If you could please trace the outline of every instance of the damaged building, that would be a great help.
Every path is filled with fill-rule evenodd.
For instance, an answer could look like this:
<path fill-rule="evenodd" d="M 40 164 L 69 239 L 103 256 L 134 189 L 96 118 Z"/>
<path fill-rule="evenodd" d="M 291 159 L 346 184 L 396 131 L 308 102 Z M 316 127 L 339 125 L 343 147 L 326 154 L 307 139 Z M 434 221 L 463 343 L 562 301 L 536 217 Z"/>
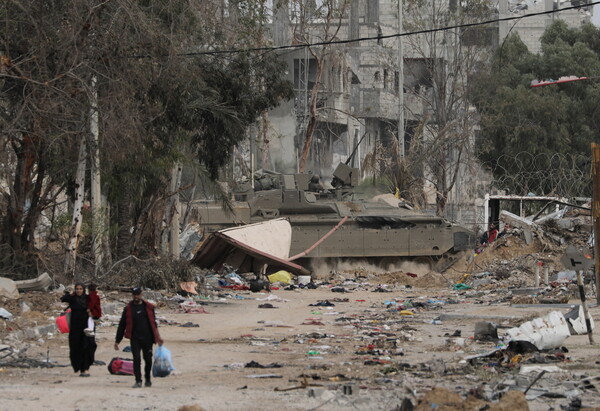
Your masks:
<path fill-rule="evenodd" d="M 548 12 L 565 8 L 576 7 L 580 8 L 567 10 L 556 13 L 539 15 L 525 19 L 520 19 L 516 21 L 503 21 L 499 23 L 499 33 L 501 41 L 511 33 L 518 33 L 522 41 L 532 53 L 537 53 L 541 52 L 541 38 L 545 30 L 550 24 L 559 19 L 565 21 L 569 27 L 579 27 L 585 23 L 590 23 L 593 11 L 591 6 L 586 6 L 589 2 L 585 0 L 500 0 L 498 4 L 501 18 L 520 16 L 531 13 L 539 13 Z"/>
<path fill-rule="evenodd" d="M 474 154 L 475 142 L 480 132 L 477 111 L 464 96 L 464 90 L 471 75 L 509 33 L 507 22 L 442 31 L 438 33 L 398 37 L 397 33 L 410 33 L 421 30 L 444 27 L 449 24 L 448 15 L 460 16 L 456 22 L 464 23 L 537 11 L 539 7 L 569 7 L 571 3 L 501 1 L 477 3 L 481 7 L 475 14 L 471 3 L 439 0 L 422 3 L 404 1 L 401 14 L 396 1 L 365 0 L 329 2 L 321 0 L 307 1 L 265 1 L 270 45 L 277 48 L 277 57 L 287 64 L 287 79 L 293 84 L 294 98 L 265 113 L 250 133 L 246 144 L 236 148 L 233 173 L 237 178 L 246 178 L 259 168 L 284 173 L 304 172 L 319 175 L 325 183 L 330 182 L 336 166 L 341 162 L 349 161 L 349 166 L 360 170 L 360 178 L 393 174 L 395 152 L 408 158 L 419 148 L 412 170 L 420 192 L 420 207 L 429 213 L 440 213 L 438 193 L 444 192 L 443 215 L 466 226 L 483 228 L 485 215 L 484 194 L 502 194 L 491 189 L 493 177 L 478 162 Z M 590 9 L 562 11 L 558 17 L 542 16 L 520 20 L 514 27 L 532 51 L 539 50 L 539 37 L 552 18 L 567 18 L 568 25 L 577 25 L 589 20 Z M 425 163 L 434 156 L 430 147 L 439 146 L 439 139 L 445 139 L 443 153 L 444 168 L 456 174 L 456 179 L 443 172 L 433 176 L 435 165 Z M 530 35 L 528 25 L 536 27 L 536 36 Z M 235 7 L 224 1 L 224 7 Z"/>
<path fill-rule="evenodd" d="M 453 78 L 451 74 L 466 69 L 456 65 L 464 63 L 457 51 L 462 46 L 489 50 L 498 43 L 497 27 L 432 36 L 396 37 L 397 33 L 442 25 L 442 21 L 422 23 L 416 20 L 445 13 L 460 6 L 452 2 L 431 2 L 431 10 L 405 3 L 403 15 L 399 14 L 398 3 L 391 1 L 353 1 L 340 3 L 343 14 L 332 13 L 326 22 L 323 11 L 326 3 L 317 1 L 310 10 L 297 8 L 297 2 L 286 2 L 275 9 L 272 17 L 274 46 L 284 46 L 332 41 L 344 42 L 323 47 L 302 47 L 285 50 L 278 55 L 287 63 L 289 80 L 294 83 L 295 99 L 283 103 L 268 114 L 269 129 L 267 138 L 268 146 L 255 145 L 255 156 L 264 160 L 256 162 L 256 168 L 265 168 L 285 172 L 303 171 L 319 175 L 328 181 L 338 163 L 348 160 L 351 153 L 350 166 L 360 168 L 361 178 L 389 173 L 392 151 L 407 155 L 413 150 L 412 143 L 418 139 L 426 145 L 450 128 L 448 116 L 440 108 L 450 99 L 448 90 L 464 86 L 464 75 Z M 471 204 L 464 209 L 450 207 L 448 217 L 470 225 L 482 218 L 481 204 L 475 205 L 475 198 L 483 198 L 485 182 L 481 178 L 481 173 L 461 166 L 459 180 L 449 197 L 451 204 Z M 315 117 L 314 133 L 305 168 L 300 165 L 311 116 Z M 435 213 L 436 188 L 425 182 L 425 207 Z M 475 109 L 462 100 L 456 107 L 448 107 L 447 113 L 472 113 Z M 461 131 L 461 138 L 473 145 L 477 128 L 469 125 Z M 451 148 L 447 151 L 448 162 L 462 161 L 458 151 Z M 345 39 L 371 39 L 345 43 Z M 312 97 L 316 90 L 316 102 Z M 474 53 L 473 60 L 480 57 Z"/>
<path fill-rule="evenodd" d="M 300 48 L 279 55 L 289 64 L 289 80 L 293 82 L 297 97 L 274 110 L 269 115 L 273 136 L 269 140 L 273 166 L 284 171 L 296 171 L 310 116 L 311 94 L 319 78 L 319 91 L 316 105 L 318 117 L 307 170 L 329 177 L 338 162 L 346 160 L 354 147 L 358 146 L 354 166 L 358 166 L 377 144 L 387 147 L 397 140 L 401 104 L 400 81 L 401 74 L 398 69 L 398 38 L 388 38 L 328 46 L 326 51 Z M 379 1 L 349 1 L 344 16 L 330 23 L 336 27 L 335 35 L 330 35 L 332 41 L 390 36 L 398 32 L 398 9 L 396 3 Z M 425 113 L 425 108 L 417 95 L 430 93 L 432 80 L 424 67 L 431 63 L 426 58 L 405 58 L 404 77 L 404 113 L 406 125 L 406 148 L 410 145 L 411 130 Z M 277 10 L 273 19 L 273 37 L 276 46 L 293 44 L 300 40 L 298 11 L 291 2 Z M 306 38 L 316 41 L 323 36 L 322 18 L 309 18 Z"/>

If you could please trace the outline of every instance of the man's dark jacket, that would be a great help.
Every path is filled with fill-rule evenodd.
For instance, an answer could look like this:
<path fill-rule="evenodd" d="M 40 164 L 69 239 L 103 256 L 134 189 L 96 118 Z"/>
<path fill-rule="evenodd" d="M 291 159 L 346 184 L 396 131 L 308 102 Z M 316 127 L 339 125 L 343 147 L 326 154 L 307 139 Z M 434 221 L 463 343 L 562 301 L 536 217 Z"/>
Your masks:
<path fill-rule="evenodd" d="M 133 322 L 133 317 L 132 310 L 134 303 L 132 300 L 125 308 L 122 315 L 118 328 L 116 336 L 116 342 L 120 343 L 124 337 L 130 339 L 132 338 Z M 152 332 L 153 339 L 152 343 L 157 343 L 161 340 L 157 325 L 156 325 L 154 305 L 142 299 L 142 303 L 145 307 Z"/>

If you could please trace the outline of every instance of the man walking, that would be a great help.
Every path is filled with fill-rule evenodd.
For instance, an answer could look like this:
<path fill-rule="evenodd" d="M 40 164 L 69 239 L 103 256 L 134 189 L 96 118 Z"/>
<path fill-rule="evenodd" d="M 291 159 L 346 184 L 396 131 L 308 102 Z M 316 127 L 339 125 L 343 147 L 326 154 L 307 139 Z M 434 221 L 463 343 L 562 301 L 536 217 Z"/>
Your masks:
<path fill-rule="evenodd" d="M 115 350 L 119 351 L 119 344 L 124 337 L 130 339 L 130 343 L 133 356 L 135 381 L 133 388 L 141 388 L 142 384 L 141 371 L 141 354 L 143 354 L 145 369 L 145 387 L 151 387 L 151 381 L 150 374 L 152 367 L 152 347 L 154 343 L 163 344 L 163 341 L 159 334 L 155 318 L 155 312 L 154 305 L 142 299 L 142 289 L 138 287 L 132 290 L 132 301 L 127 305 L 123 311 L 117 331 L 116 338 L 114 346 Z"/>

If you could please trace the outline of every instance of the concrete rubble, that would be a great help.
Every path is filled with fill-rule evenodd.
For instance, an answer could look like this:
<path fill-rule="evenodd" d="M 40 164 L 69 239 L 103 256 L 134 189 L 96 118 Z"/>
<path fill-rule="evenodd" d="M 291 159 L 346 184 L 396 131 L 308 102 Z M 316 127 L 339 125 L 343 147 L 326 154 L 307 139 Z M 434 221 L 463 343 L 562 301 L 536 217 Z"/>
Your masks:
<path fill-rule="evenodd" d="M 15 299 L 19 297 L 18 289 L 16 283 L 11 279 L 3 277 L 0 277 L 0 297 L 11 299 Z"/>
<path fill-rule="evenodd" d="M 595 348 L 590 349 L 574 277 L 559 263 L 566 244 L 574 244 L 585 252 L 589 234 L 573 229 L 575 223 L 518 223 L 514 216 L 502 214 L 513 228 L 492 244 L 465 254 L 443 273 L 406 263 L 386 271 L 362 262 L 315 269 L 309 281 L 299 282 L 297 276 L 277 275 L 270 279 L 224 266 L 219 270 L 197 269 L 192 280 L 181 284 L 180 290 L 147 290 L 144 297 L 157 304 L 159 323 L 169 345 L 169 333 L 178 333 L 171 346 L 178 366 L 178 384 L 185 384 L 186 372 L 221 381 L 223 393 L 231 396 L 227 406 L 207 406 L 201 397 L 197 402 L 208 409 L 226 409 L 244 398 L 269 398 L 270 403 L 262 409 L 298 409 L 285 404 L 296 404 L 303 409 L 468 410 L 507 410 L 578 409 L 600 407 L 600 355 Z M 63 309 L 56 291 L 33 291 L 0 297 L 0 307 L 13 317 L 0 319 L 0 374 L 0 385 L 5 383 L 3 375 L 16 375 L 19 361 L 30 360 L 39 367 L 69 365 L 63 352 L 60 362 L 52 357 L 65 346 L 67 336 L 57 333 L 52 321 Z M 117 290 L 101 290 L 104 312 L 98 335 L 102 345 L 112 340 L 128 294 Z M 225 352 L 208 360 L 208 369 L 195 369 L 186 358 L 193 353 Z M 212 316 L 224 326 L 228 320 L 237 321 L 235 330 L 228 334 L 205 328 Z M 595 294 L 592 282 L 586 281 L 585 289 L 590 301 Z M 276 372 L 257 372 L 251 368 L 277 368 Z M 598 306 L 590 304 L 592 316 L 600 315 Z M 581 224 L 587 224 L 585 216 L 578 216 Z"/>

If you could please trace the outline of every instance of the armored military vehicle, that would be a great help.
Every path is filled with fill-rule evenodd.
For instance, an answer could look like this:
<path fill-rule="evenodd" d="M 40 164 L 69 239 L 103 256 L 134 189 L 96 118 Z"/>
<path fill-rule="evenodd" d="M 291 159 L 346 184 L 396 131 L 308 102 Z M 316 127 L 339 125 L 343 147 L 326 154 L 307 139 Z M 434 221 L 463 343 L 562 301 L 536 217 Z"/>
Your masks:
<path fill-rule="evenodd" d="M 218 204 L 207 202 L 197 202 L 194 207 L 201 226 L 209 233 L 238 224 L 253 223 L 281 217 L 288 218 L 292 226 L 292 241 L 290 256 L 302 254 L 329 233 L 329 236 L 303 257 L 308 258 L 365 258 L 374 259 L 376 263 L 399 257 L 407 257 L 434 264 L 439 258 L 474 247 L 476 237 L 473 232 L 440 217 L 421 214 L 412 210 L 400 202 L 353 200 L 354 188 L 358 183 L 358 171 L 341 162 L 335 170 L 331 189 L 324 189 L 318 181 L 318 177 L 307 174 L 293 174 L 289 175 L 265 172 L 255 176 L 254 189 L 249 182 L 235 189 L 234 215 L 227 215 Z M 332 234 L 328 232 L 345 220 Z"/>

